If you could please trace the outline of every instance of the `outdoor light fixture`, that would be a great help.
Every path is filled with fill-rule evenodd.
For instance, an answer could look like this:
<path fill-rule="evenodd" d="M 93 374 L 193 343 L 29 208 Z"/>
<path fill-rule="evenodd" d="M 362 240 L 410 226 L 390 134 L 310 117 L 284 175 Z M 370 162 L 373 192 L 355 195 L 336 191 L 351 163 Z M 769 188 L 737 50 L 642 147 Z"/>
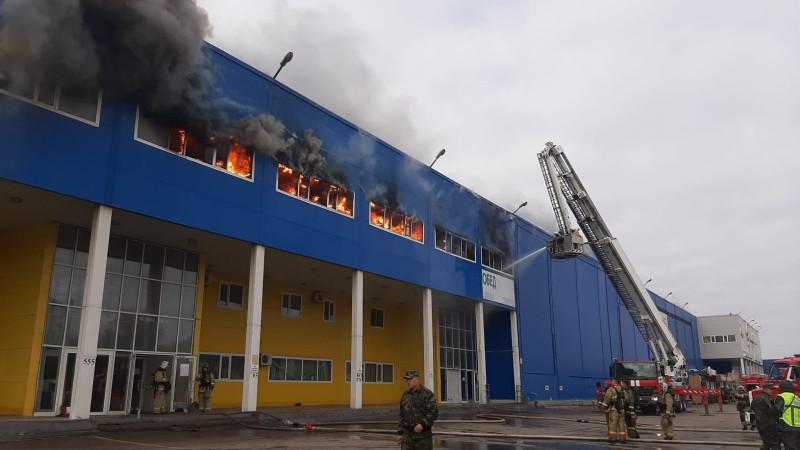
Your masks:
<path fill-rule="evenodd" d="M 293 52 L 289 51 L 284 57 L 280 64 L 279 69 L 278 69 L 272 79 L 276 79 L 278 75 L 282 69 L 286 64 L 292 60 L 293 56 Z"/>
<path fill-rule="evenodd" d="M 666 300 L 672 293 L 673 292 L 669 292 L 664 298 Z"/>
<path fill-rule="evenodd" d="M 440 150 L 433 161 L 430 165 L 431 168 L 438 159 L 445 154 L 446 150 L 444 148 Z"/>
<path fill-rule="evenodd" d="M 519 205 L 509 216 L 509 220 L 513 220 L 515 216 L 515 213 L 521 209 L 523 207 L 527 206 L 528 202 L 526 201 Z"/>
<path fill-rule="evenodd" d="M 652 278 L 648 279 L 648 280 L 644 282 L 644 286 L 645 286 L 650 282 L 652 281 Z"/>
<path fill-rule="evenodd" d="M 681 308 L 681 309 L 685 309 L 685 308 L 689 303 L 690 302 L 686 302 Z"/>

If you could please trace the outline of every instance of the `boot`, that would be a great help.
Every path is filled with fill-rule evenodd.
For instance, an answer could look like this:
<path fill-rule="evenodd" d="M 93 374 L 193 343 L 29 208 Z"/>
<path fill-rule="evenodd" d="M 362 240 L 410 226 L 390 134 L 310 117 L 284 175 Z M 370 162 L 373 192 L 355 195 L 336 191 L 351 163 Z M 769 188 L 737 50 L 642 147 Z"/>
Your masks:
<path fill-rule="evenodd" d="M 756 429 L 756 425 L 755 424 L 751 424 L 750 430 L 754 430 Z"/>
<path fill-rule="evenodd" d="M 747 424 L 743 422 L 742 423 L 742 430 L 747 430 Z"/>

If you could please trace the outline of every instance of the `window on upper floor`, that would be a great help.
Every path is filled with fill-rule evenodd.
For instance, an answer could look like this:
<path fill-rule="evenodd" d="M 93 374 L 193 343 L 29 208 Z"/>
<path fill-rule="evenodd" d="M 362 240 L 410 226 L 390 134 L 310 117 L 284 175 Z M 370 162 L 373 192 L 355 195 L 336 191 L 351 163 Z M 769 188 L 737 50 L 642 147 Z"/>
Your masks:
<path fill-rule="evenodd" d="M 370 308 L 370 327 L 377 328 L 384 328 L 385 324 L 384 317 L 385 319 L 385 312 L 383 309 L 375 308 Z"/>
<path fill-rule="evenodd" d="M 235 283 L 224 282 L 220 282 L 218 302 L 218 306 L 233 309 L 242 309 L 243 307 L 244 285 Z"/>
<path fill-rule="evenodd" d="M 476 244 L 468 239 L 464 238 L 439 227 L 435 227 L 436 241 L 436 248 L 464 259 L 475 262 L 476 258 Z"/>
<path fill-rule="evenodd" d="M 282 298 L 281 315 L 287 317 L 302 317 L 302 296 L 297 294 L 287 293 L 283 293 Z"/>
<path fill-rule="evenodd" d="M 712 336 L 702 336 L 702 340 L 704 344 L 717 343 L 727 343 L 736 342 L 736 335 L 714 335 Z"/>
<path fill-rule="evenodd" d="M 167 125 L 143 112 L 140 107 L 138 109 L 135 130 L 135 140 L 172 153 L 191 160 L 246 179 L 253 180 L 253 151 L 242 146 L 233 136 L 228 137 L 228 142 L 217 142 L 213 135 L 208 141 L 199 139 L 180 124 Z"/>
<path fill-rule="evenodd" d="M 325 299 L 324 302 L 323 321 L 332 323 L 335 322 L 335 307 L 336 305 L 334 301 Z"/>
<path fill-rule="evenodd" d="M 481 262 L 483 266 L 506 273 L 506 274 L 513 275 L 513 270 L 510 259 L 502 253 L 498 251 L 489 249 L 485 247 L 481 247 Z"/>
<path fill-rule="evenodd" d="M 337 212 L 344 215 L 353 217 L 354 193 L 311 176 L 306 175 L 298 171 L 278 163 L 277 178 L 277 190 L 311 203 Z"/>
<path fill-rule="evenodd" d="M 98 87 L 80 86 L 73 86 L 69 87 L 40 81 L 32 85 L 23 86 L 12 84 L 6 86 L 0 91 L 10 96 L 95 126 L 99 126 L 102 97 L 102 92 Z"/>
<path fill-rule="evenodd" d="M 424 238 L 423 228 L 423 224 L 422 220 L 416 217 L 370 202 L 370 223 L 374 226 L 381 228 L 385 230 L 411 239 L 422 243 Z"/>

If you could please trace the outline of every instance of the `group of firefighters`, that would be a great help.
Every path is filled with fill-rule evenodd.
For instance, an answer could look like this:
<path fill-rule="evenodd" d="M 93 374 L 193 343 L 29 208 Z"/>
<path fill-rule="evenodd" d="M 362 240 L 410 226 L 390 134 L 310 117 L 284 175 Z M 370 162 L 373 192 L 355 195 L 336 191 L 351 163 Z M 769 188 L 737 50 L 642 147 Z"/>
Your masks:
<path fill-rule="evenodd" d="M 793 385 L 789 380 L 780 385 L 781 394 L 773 399 L 774 385 L 767 383 L 762 386 L 763 391 L 750 402 L 750 398 L 744 387 L 740 386 L 734 396 L 743 430 L 747 429 L 749 424 L 751 430 L 758 428 L 763 445 L 762 450 L 780 449 L 782 444 L 786 450 L 800 450 L 800 398 L 793 393 Z M 608 442 L 613 443 L 625 443 L 628 438 L 640 438 L 636 428 L 638 400 L 637 392 L 624 381 L 612 380 L 612 385 L 607 388 L 602 397 L 601 405 L 605 411 L 608 427 Z M 657 401 L 658 410 L 661 416 L 661 426 L 665 441 L 674 439 L 673 419 L 675 415 L 674 408 L 674 395 L 670 386 L 662 381 Z M 747 416 L 751 412 L 750 421 Z"/>

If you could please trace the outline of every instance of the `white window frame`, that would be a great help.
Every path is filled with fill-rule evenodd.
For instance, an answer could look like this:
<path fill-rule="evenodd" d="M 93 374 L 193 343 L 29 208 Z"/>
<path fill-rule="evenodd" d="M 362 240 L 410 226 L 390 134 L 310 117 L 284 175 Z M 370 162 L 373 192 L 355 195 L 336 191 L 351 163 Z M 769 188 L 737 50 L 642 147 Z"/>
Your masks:
<path fill-rule="evenodd" d="M 384 309 L 374 307 L 370 307 L 370 327 L 372 328 L 385 329 L 385 318 L 386 314 Z M 373 324 L 373 311 L 380 312 L 380 325 Z M 377 317 L 376 320 L 377 322 Z"/>
<path fill-rule="evenodd" d="M 198 364 L 203 356 L 216 356 L 219 358 L 217 366 L 219 373 L 214 373 L 215 380 L 218 381 L 243 382 L 246 369 L 246 361 L 243 354 L 222 353 L 206 352 L 200 351 L 198 357 Z M 230 378 L 233 357 L 241 357 L 243 361 L 242 374 L 242 378 Z M 227 368 L 227 377 L 222 377 L 222 371 L 224 364 Z"/>
<path fill-rule="evenodd" d="M 441 227 L 436 226 L 438 227 L 434 227 L 434 236 L 435 240 L 434 247 L 438 250 L 442 252 L 461 259 L 475 263 L 477 258 L 478 252 L 476 243 L 468 239 L 463 236 L 451 232 Z M 455 253 L 453 253 L 452 249 L 443 249 L 438 247 L 439 242 L 436 236 L 440 230 L 446 234 L 446 240 L 448 236 L 450 237 L 449 241 L 452 242 L 452 238 L 455 237 L 460 239 L 468 243 L 470 243 L 475 247 L 474 250 L 475 259 L 471 259 L 467 258 Z"/>
<path fill-rule="evenodd" d="M 217 307 L 241 310 L 243 309 L 244 304 L 246 296 L 245 285 L 238 283 L 224 281 L 219 282 L 218 296 L 218 300 Z M 233 303 L 232 304 L 230 300 L 231 286 L 241 287 L 242 295 L 241 304 Z M 225 299 L 222 298 L 222 292 L 223 286 L 227 286 L 227 298 Z"/>
<path fill-rule="evenodd" d="M 395 367 L 394 363 L 380 362 L 364 361 L 362 364 L 362 373 L 363 383 L 368 384 L 395 384 Z M 376 381 L 366 381 L 366 365 L 375 365 L 376 367 Z M 351 370 L 351 361 L 347 360 L 345 364 L 345 383 L 351 383 L 351 378 L 350 374 Z M 392 381 L 383 381 L 383 370 L 384 366 L 391 366 Z"/>
<path fill-rule="evenodd" d="M 327 182 L 316 177 L 313 177 L 299 171 L 288 166 L 278 163 L 275 181 L 275 190 L 280 193 L 289 197 L 303 201 L 307 203 L 326 210 L 334 212 L 342 216 L 354 219 L 355 217 L 355 213 L 356 195 L 354 191 L 350 191 L 331 184 L 333 186 L 340 190 L 352 193 L 352 214 L 347 214 L 338 210 L 337 208 L 332 208 L 312 201 L 308 198 L 311 190 L 309 185 L 309 188 L 306 197 L 299 196 L 299 187 L 298 189 L 298 193 L 294 195 L 279 188 L 279 180 L 280 178 L 281 166 L 285 167 L 290 170 L 301 173 L 304 177 L 314 178 L 320 181 L 327 183 Z"/>
<path fill-rule="evenodd" d="M 327 383 L 333 383 L 334 364 L 332 359 L 320 358 L 288 357 L 290 356 L 277 356 L 273 355 L 272 360 L 272 365 L 269 366 L 269 372 L 267 376 L 267 381 L 271 383 Z M 330 380 L 302 380 L 302 363 L 301 364 L 301 380 L 285 380 L 286 374 L 283 375 L 284 379 L 272 379 L 273 371 L 276 359 L 283 359 L 287 361 L 287 367 L 289 360 L 309 361 L 313 361 L 317 362 L 317 368 L 319 362 L 329 362 L 331 367 L 330 374 Z M 319 367 L 317 370 L 317 378 L 319 375 Z"/>
<path fill-rule="evenodd" d="M 332 323 L 336 323 L 336 302 L 332 300 L 325 299 L 323 302 L 323 322 Z"/>
<path fill-rule="evenodd" d="M 392 230 L 390 221 L 388 217 L 390 212 L 396 212 L 403 215 L 406 218 L 412 218 L 412 226 L 414 216 L 405 213 L 405 212 L 398 210 L 394 210 L 384 205 L 370 201 L 370 210 L 368 219 L 370 226 L 380 229 L 393 235 L 402 237 L 403 238 L 419 244 L 424 244 L 425 238 L 425 225 L 423 220 L 419 219 L 419 222 L 422 226 L 422 240 L 417 240 L 409 235 L 408 236 L 403 233 L 398 233 Z M 378 206 L 384 209 L 384 224 L 389 223 L 388 228 L 385 224 L 383 227 L 372 222 L 372 211 L 373 205 Z"/>
<path fill-rule="evenodd" d="M 133 137 L 134 141 L 138 142 L 163 151 L 170 154 L 203 166 L 229 175 L 245 181 L 254 182 L 256 174 L 255 175 L 256 165 L 256 152 L 252 152 L 251 171 L 251 175 L 249 178 L 230 171 L 225 168 L 216 165 L 216 148 L 214 151 L 214 155 L 213 162 L 210 164 L 185 155 L 177 153 L 168 148 L 163 147 L 157 144 L 138 137 L 139 124 L 140 120 L 140 107 L 138 104 L 137 107 Z"/>
<path fill-rule="evenodd" d="M 506 275 L 513 276 L 514 273 L 513 268 L 510 264 L 511 262 L 511 258 L 499 251 L 491 249 L 485 246 L 481 246 L 481 265 L 486 268 L 497 272 Z M 503 258 L 502 261 L 509 263 L 507 266 L 500 269 L 490 266 L 483 264 L 483 257 L 484 252 L 488 253 L 490 258 L 499 256 L 499 257 Z M 504 270 L 506 267 L 510 267 L 509 271 Z"/>
<path fill-rule="evenodd" d="M 100 123 L 103 93 L 102 89 L 98 88 L 98 95 L 95 120 L 91 121 L 74 115 L 59 109 L 60 98 L 62 90 L 60 84 L 57 84 L 54 89 L 54 98 L 53 105 L 38 101 L 40 86 L 41 82 L 37 82 L 34 88 L 33 94 L 33 98 L 29 98 L 0 88 L 0 92 L 11 97 L 39 107 L 73 119 L 95 127 L 99 127 Z"/>
<path fill-rule="evenodd" d="M 302 318 L 302 310 L 303 296 L 299 294 L 287 292 L 282 292 L 281 312 L 281 316 L 285 317 L 296 318 Z M 292 309 L 291 304 L 292 297 L 298 297 L 300 302 L 300 307 L 297 311 L 296 315 L 291 313 Z M 289 302 L 288 306 L 284 306 L 284 305 L 288 295 Z"/>

